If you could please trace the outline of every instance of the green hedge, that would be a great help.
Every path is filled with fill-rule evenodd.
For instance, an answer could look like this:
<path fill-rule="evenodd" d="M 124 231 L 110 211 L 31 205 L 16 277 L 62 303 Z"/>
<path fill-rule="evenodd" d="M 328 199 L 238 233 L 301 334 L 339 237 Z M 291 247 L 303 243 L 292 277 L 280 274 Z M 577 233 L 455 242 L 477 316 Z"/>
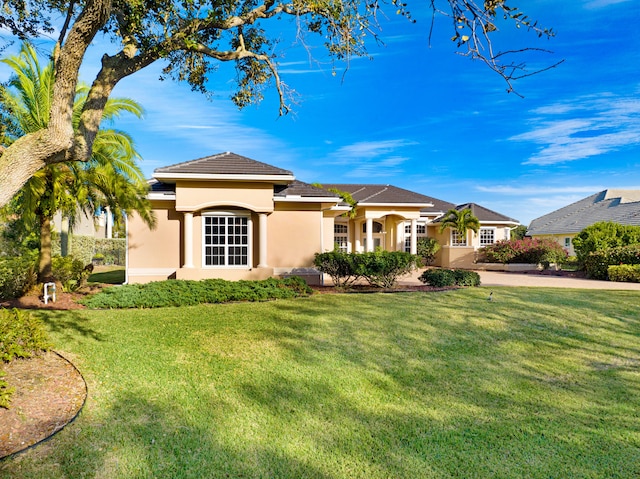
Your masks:
<path fill-rule="evenodd" d="M 483 262 L 510 263 L 530 263 L 537 264 L 562 263 L 567 257 L 567 253 L 561 245 L 553 239 L 547 238 L 531 238 L 528 237 L 521 239 L 502 240 L 482 248 L 478 251 Z"/>
<path fill-rule="evenodd" d="M 618 223 L 607 221 L 609 222 L 598 222 L 591 225 L 584 229 L 573 238 L 572 242 L 579 260 L 585 261 L 591 253 L 602 251 L 609 249 L 622 247 L 640 243 L 640 226 L 623 225 Z"/>
<path fill-rule="evenodd" d="M 100 254 L 104 255 L 105 264 L 112 265 L 125 266 L 126 258 L 126 239 L 122 238 L 99 238 L 95 240 L 95 254 Z"/>
<path fill-rule="evenodd" d="M 363 278 L 372 286 L 387 288 L 393 287 L 400 276 L 410 273 L 415 267 L 418 257 L 402 251 L 391 252 L 382 250 L 363 253 L 348 253 L 336 250 L 329 252 L 315 254 L 314 264 L 320 272 L 328 274 L 336 287 L 341 288 L 349 287 L 359 279 Z"/>
<path fill-rule="evenodd" d="M 425 284 L 437 287 L 464 286 L 470 286 L 475 287 L 480 285 L 480 277 L 478 273 L 473 271 L 457 269 L 453 270 L 437 268 L 439 269 L 428 269 L 424 271 L 418 279 Z"/>
<path fill-rule="evenodd" d="M 313 291 L 302 278 L 293 276 L 285 279 L 277 279 L 273 278 L 257 281 L 228 281 L 220 279 L 210 279 L 198 281 L 188 280 L 170 280 L 147 283 L 118 286 L 107 288 L 96 294 L 79 301 L 90 308 L 99 309 L 147 308 L 177 306 L 185 306 L 209 303 L 217 303 L 241 301 L 262 301 L 297 297 L 310 295 Z"/>
<path fill-rule="evenodd" d="M 593 279 L 604 280 L 608 280 L 608 267 L 614 265 L 635 265 L 640 264 L 640 244 L 618 247 L 592 252 L 584 259 L 584 267 L 588 277 Z"/>
<path fill-rule="evenodd" d="M 635 264 L 633 265 L 613 265 L 608 267 L 608 276 L 610 281 L 623 282 L 629 282 L 640 283 L 640 264 Z"/>

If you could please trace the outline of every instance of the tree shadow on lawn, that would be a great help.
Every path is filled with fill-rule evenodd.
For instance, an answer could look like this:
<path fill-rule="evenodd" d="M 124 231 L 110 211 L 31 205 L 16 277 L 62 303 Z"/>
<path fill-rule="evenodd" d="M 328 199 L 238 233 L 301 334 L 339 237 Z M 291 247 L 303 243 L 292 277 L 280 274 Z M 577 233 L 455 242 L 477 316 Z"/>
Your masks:
<path fill-rule="evenodd" d="M 172 405 L 150 400 L 130 391 L 112 399 L 112 404 L 106 415 L 98 417 L 89 405 L 75 422 L 50 440 L 33 449 L 20 454 L 0 464 L 0 477 L 16 479 L 38 477 L 58 478 L 83 477 L 128 478 L 133 477 L 192 478 L 263 477 L 308 477 L 327 479 L 334 476 L 325 474 L 310 464 L 302 462 L 285 451 L 261 445 L 249 437 L 228 439 L 230 432 L 218 427 L 207 428 L 203 423 Z M 199 407 L 207 407 L 205 402 Z"/>
<path fill-rule="evenodd" d="M 49 330 L 64 337 L 65 341 L 71 339 L 77 339 L 78 336 L 97 341 L 104 341 L 104 336 L 87 325 L 89 321 L 83 312 L 85 310 L 38 310 L 33 312 L 47 325 Z"/>

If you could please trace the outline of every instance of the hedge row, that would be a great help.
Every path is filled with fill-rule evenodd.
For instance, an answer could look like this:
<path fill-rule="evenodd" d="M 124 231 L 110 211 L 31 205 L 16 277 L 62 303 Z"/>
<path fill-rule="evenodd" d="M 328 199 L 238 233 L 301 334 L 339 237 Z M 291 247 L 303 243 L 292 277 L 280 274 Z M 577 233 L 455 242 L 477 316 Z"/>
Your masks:
<path fill-rule="evenodd" d="M 623 282 L 629 282 L 640 283 L 640 264 L 635 264 L 633 265 L 613 265 L 608 267 L 608 276 L 610 281 Z"/>
<path fill-rule="evenodd" d="M 560 263 L 566 260 L 568 254 L 561 245 L 553 239 L 547 238 L 534 238 L 526 237 L 522 239 L 502 240 L 480 249 L 481 258 L 483 262 L 508 263 L 528 263 L 539 264 Z"/>
<path fill-rule="evenodd" d="M 588 277 L 593 279 L 604 280 L 608 280 L 608 274 L 609 266 L 618 265 L 636 265 L 640 264 L 640 244 L 618 247 L 592 252 L 584 259 L 584 267 Z"/>
<path fill-rule="evenodd" d="M 453 270 L 447 269 L 439 269 L 428 269 L 424 271 L 418 279 L 425 284 L 437 287 L 462 286 L 470 286 L 474 287 L 480 285 L 480 277 L 478 273 L 473 271 L 457 269 Z"/>
<path fill-rule="evenodd" d="M 170 280 L 139 284 L 116 286 L 104 289 L 99 293 L 81 300 L 80 303 L 90 308 L 99 309 L 150 308 L 177 306 L 186 306 L 209 303 L 217 303 L 241 301 L 262 301 L 306 296 L 312 293 L 311 289 L 303 279 L 294 276 L 286 279 L 276 279 L 272 278 L 258 281 L 228 281 L 220 279 L 210 279 L 198 281 L 190 280 Z"/>
<path fill-rule="evenodd" d="M 320 272 L 328 274 L 337 288 L 347 288 L 360 279 L 365 279 L 370 285 L 383 288 L 390 288 L 394 286 L 400 276 L 410 273 L 415 267 L 417 257 L 409 253 L 398 251 L 392 252 L 381 250 L 363 253 L 349 253 L 336 250 L 329 252 L 315 254 L 314 265 Z"/>

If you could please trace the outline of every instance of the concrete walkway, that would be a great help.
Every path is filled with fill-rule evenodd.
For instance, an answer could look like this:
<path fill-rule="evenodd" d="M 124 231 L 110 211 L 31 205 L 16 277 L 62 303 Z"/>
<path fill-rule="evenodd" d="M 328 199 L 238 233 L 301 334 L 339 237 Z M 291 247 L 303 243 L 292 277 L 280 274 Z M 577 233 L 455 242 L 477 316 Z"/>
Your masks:
<path fill-rule="evenodd" d="M 530 273 L 521 273 L 486 271 L 476 271 L 480 274 L 481 282 L 481 286 L 512 286 L 535 287 L 567 288 L 584 289 L 615 290 L 633 290 L 640 291 L 640 283 L 630 283 L 602 281 L 578 278 Z M 422 284 L 418 279 L 423 270 L 415 272 L 410 276 L 400 280 L 398 284 Z"/>

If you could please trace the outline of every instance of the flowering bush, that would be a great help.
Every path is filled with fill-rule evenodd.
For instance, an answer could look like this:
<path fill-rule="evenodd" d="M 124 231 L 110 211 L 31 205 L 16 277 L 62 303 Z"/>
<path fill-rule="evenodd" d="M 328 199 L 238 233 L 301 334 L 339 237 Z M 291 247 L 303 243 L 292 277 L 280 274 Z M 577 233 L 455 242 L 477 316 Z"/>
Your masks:
<path fill-rule="evenodd" d="M 522 239 L 503 240 L 482 248 L 480 252 L 486 262 L 509 263 L 532 263 L 536 264 L 561 263 L 567 258 L 567 253 L 562 246 L 553 239 L 545 238 L 531 238 L 527 237 Z"/>

